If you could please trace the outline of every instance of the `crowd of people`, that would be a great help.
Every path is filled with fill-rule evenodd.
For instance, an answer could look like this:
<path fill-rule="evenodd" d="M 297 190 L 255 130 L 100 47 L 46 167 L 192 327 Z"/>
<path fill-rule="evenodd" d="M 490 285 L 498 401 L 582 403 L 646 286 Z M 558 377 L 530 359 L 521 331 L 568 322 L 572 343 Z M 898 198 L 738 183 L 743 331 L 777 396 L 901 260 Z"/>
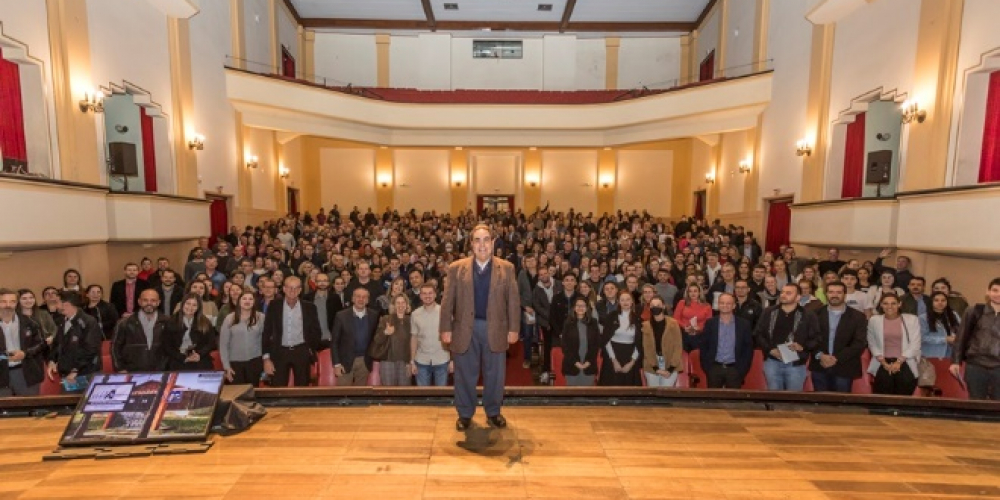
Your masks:
<path fill-rule="evenodd" d="M 791 246 L 767 253 L 745 228 L 683 217 L 673 225 L 644 213 L 589 214 L 548 211 L 451 215 L 341 210 L 335 205 L 329 212 L 306 213 L 232 230 L 212 243 L 205 237 L 176 268 L 166 257 L 127 264 L 107 297 L 101 284 L 86 284 L 77 269 L 65 270 L 61 285 L 44 288 L 40 299 L 30 290 L 0 289 L 0 354 L 0 395 L 37 395 L 44 377 L 60 378 L 67 392 L 97 371 L 207 370 L 220 363 L 228 382 L 304 386 L 315 382 L 310 369 L 327 349 L 337 385 L 366 385 L 377 360 L 382 385 L 446 385 L 453 367 L 448 347 L 439 337 L 440 297 L 449 264 L 468 255 L 469 230 L 481 221 L 493 228 L 495 254 L 514 265 L 522 315 L 520 335 L 523 368 L 532 369 L 541 385 L 559 378 L 574 386 L 675 386 L 683 371 L 682 352 L 698 357 L 709 387 L 741 388 L 759 350 L 768 390 L 803 390 L 807 377 L 815 390 L 849 392 L 866 371 L 873 376 L 874 393 L 910 395 L 919 387 L 932 395 L 935 377 L 964 377 L 971 398 L 1000 398 L 1000 278 L 990 281 L 985 303 L 972 305 L 942 277 L 931 282 L 914 274 L 910 260 L 884 249 L 874 261 L 842 260 L 836 248 L 823 256 L 799 257 Z M 950 360 L 949 373 L 929 373 L 934 358 Z M 101 347 L 109 340 L 112 366 L 102 367 Z"/>

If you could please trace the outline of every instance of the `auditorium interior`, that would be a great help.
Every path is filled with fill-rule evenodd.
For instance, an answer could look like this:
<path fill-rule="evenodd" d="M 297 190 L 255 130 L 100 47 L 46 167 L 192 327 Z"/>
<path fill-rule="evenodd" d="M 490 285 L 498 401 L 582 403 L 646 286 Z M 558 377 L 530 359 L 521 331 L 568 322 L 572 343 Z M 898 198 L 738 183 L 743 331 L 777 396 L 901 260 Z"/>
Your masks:
<path fill-rule="evenodd" d="M 30 291 L 44 311 L 50 289 L 58 302 L 71 269 L 81 293 L 98 284 L 108 299 L 130 263 L 169 264 L 185 282 L 194 255 L 219 253 L 220 268 L 247 281 L 301 273 L 305 292 L 315 293 L 317 272 L 352 289 L 360 257 L 407 255 L 402 269 L 422 271 L 410 298 L 416 312 L 422 282 L 444 287 L 444 265 L 469 254 L 462 241 L 479 221 L 494 227 L 498 254 L 524 269 L 517 243 L 534 242 L 560 280 L 569 274 L 592 288 L 591 306 L 609 280 L 625 291 L 631 266 L 636 274 L 635 302 L 651 322 L 642 287 L 657 284 L 650 256 L 681 274 L 667 274 L 677 301 L 661 299 L 672 316 L 689 291 L 681 279 L 699 283 L 711 317 L 734 286 L 704 262 L 722 256 L 754 291 L 772 299 L 805 268 L 818 265 L 810 284 L 817 308 L 827 303 L 826 285 L 866 268 L 875 299 L 859 310 L 881 318 L 885 293 L 913 291 L 897 280 L 903 271 L 926 285 L 926 305 L 916 300 L 924 324 L 941 277 L 947 280 L 948 313 L 967 320 L 1000 301 L 1000 223 L 1000 87 L 1000 1 L 983 0 L 0 0 L 0 290 Z M 574 387 L 560 371 L 566 353 L 524 333 L 535 326 L 536 278 L 529 276 L 535 298 L 506 357 L 505 429 L 489 429 L 480 411 L 471 430 L 456 432 L 450 387 L 388 387 L 378 362 L 361 387 L 342 387 L 328 331 L 305 388 L 255 382 L 250 403 L 267 413 L 242 433 L 210 432 L 202 453 L 159 452 L 148 447 L 119 460 L 65 459 L 58 444 L 85 402 L 57 377 L 45 377 L 38 396 L 0 393 L 0 498 L 330 498 L 377 494 L 395 498 L 1000 498 L 1000 369 L 993 366 L 993 401 L 977 400 L 953 369 L 952 353 L 928 363 L 937 380 L 897 396 L 878 392 L 875 370 L 904 370 L 866 348 L 859 358 L 865 370 L 844 392 L 815 391 L 810 377 L 798 392 L 770 391 L 769 351 L 758 347 L 740 388 L 708 388 L 710 367 L 686 343 L 675 383 L 659 388 L 641 376 L 633 387 Z M 208 275 L 205 295 L 241 318 L 229 288 Z M 121 371 L 106 333 L 95 362 L 107 378 Z M 295 257 L 280 226 L 316 249 L 317 259 Z M 22 367 L 6 339 L 0 381 Z M 778 292 L 748 277 L 760 261 Z M 217 244 L 245 257 L 253 244 L 247 272 Z M 392 302 L 390 266 L 382 263 L 385 298 Z M 272 250 L 286 260 L 260 272 Z M 898 281 L 882 290 L 878 280 L 885 270 Z M 702 320 L 685 316 L 679 327 L 703 328 Z M 218 350 L 212 350 L 210 369 L 224 370 Z M 620 261 L 632 241 L 636 266 Z M 836 261 L 831 280 L 819 271 Z M 224 321 L 203 310 L 217 329 Z M 128 287 L 128 303 L 143 291 Z M 190 391 L 183 400 L 206 401 Z"/>

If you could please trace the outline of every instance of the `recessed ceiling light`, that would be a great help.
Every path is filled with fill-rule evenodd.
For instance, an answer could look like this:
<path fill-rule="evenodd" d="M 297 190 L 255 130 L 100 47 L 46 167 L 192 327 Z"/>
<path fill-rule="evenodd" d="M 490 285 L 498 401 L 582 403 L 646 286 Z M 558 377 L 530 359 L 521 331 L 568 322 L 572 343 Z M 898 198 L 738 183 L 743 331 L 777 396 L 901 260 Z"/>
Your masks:
<path fill-rule="evenodd" d="M 538 8 L 537 6 L 538 11 L 549 12 L 551 12 L 553 8 L 553 4 L 538 4 Z"/>
<path fill-rule="evenodd" d="M 458 4 L 456 3 L 444 3 L 443 5 L 445 10 L 458 10 Z"/>

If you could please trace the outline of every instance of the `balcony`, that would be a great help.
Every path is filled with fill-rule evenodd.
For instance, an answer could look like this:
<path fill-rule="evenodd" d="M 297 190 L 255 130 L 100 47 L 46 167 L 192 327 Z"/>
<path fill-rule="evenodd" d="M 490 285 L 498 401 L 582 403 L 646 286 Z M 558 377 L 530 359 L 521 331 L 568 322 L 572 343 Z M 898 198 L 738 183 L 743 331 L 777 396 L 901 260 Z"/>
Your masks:
<path fill-rule="evenodd" d="M 234 69 L 226 69 L 228 95 L 247 126 L 393 146 L 440 146 L 444 137 L 451 146 L 507 146 L 596 147 L 694 136 L 755 127 L 759 115 L 770 101 L 772 73 L 767 71 L 695 85 L 647 91 L 594 91 L 578 95 L 576 102 L 565 94 L 530 91 L 494 91 L 517 97 L 512 104 L 500 104 L 469 98 L 474 91 L 448 91 L 453 100 L 462 95 L 463 103 L 444 102 L 438 93 L 396 89 L 352 89 L 330 88 L 310 82 Z M 390 95 L 398 100 L 422 102 L 393 102 L 387 99 Z"/>
<path fill-rule="evenodd" d="M 0 209 L 4 214 L 4 237 L 0 244 L 0 251 L 18 251 L 57 248 L 114 242 L 140 242 L 147 243 L 191 240 L 209 234 L 208 200 L 147 193 L 111 193 L 106 186 L 84 184 L 5 174 L 0 174 Z"/>
<path fill-rule="evenodd" d="M 959 187 L 898 193 L 898 228 L 896 242 L 899 247 L 937 254 L 979 258 L 1000 258 L 1000 231 L 994 218 L 1000 211 L 1000 183 L 994 183 Z"/>
<path fill-rule="evenodd" d="M 797 244 L 825 247 L 876 248 L 896 246 L 897 224 L 899 207 L 897 201 L 891 198 L 882 199 L 858 199 L 838 200 L 793 204 L 792 211 L 790 242 Z"/>

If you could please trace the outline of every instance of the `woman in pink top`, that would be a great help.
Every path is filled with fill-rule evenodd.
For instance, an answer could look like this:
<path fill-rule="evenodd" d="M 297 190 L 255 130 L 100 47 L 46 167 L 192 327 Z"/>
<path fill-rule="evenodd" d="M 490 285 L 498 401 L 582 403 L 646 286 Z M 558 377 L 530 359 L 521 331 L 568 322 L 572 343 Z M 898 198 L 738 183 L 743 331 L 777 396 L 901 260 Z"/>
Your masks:
<path fill-rule="evenodd" d="M 868 370 L 874 377 L 873 394 L 912 395 L 917 385 L 918 362 L 921 355 L 921 330 L 919 320 L 915 315 L 900 313 L 900 300 L 894 293 L 886 292 L 881 297 L 880 304 L 883 314 L 874 315 L 869 319 L 867 336 L 872 359 Z"/>
<path fill-rule="evenodd" d="M 694 336 L 701 333 L 707 320 L 712 317 L 712 310 L 710 305 L 704 301 L 701 287 L 696 284 L 690 284 L 686 287 L 684 299 L 679 302 L 674 311 L 674 318 L 685 332 L 683 339 L 683 348 L 688 352 L 698 348 L 698 343 Z"/>

